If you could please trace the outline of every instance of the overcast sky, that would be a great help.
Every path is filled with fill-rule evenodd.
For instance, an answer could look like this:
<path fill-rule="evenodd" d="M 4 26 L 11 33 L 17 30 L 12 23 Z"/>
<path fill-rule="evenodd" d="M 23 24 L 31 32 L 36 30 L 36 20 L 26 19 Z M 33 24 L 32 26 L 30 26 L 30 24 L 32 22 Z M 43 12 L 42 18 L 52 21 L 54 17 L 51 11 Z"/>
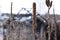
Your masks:
<path fill-rule="evenodd" d="M 0 12 L 3 13 L 10 13 L 10 6 L 12 1 L 13 3 L 13 13 L 18 13 L 19 10 L 23 7 L 28 8 L 32 8 L 32 3 L 35 2 L 36 2 L 37 6 L 37 12 L 41 13 L 39 14 L 43 14 L 47 13 L 48 8 L 47 7 L 45 3 L 45 0 L 0 0 Z M 57 14 L 59 14 L 60 12 L 60 0 L 52 0 L 53 2 L 53 4 L 50 11 L 50 14 L 54 13 L 53 12 L 53 5 L 54 5 L 56 15 Z"/>

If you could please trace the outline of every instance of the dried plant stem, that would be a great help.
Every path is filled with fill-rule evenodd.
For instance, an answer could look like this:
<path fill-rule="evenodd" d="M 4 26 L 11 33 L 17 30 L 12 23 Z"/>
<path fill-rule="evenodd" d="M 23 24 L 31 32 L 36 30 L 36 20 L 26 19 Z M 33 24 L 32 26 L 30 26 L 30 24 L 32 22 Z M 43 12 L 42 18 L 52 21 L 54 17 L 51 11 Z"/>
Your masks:
<path fill-rule="evenodd" d="M 54 40 L 57 40 L 57 28 L 56 19 L 55 14 L 54 7 L 53 7 L 54 19 L 54 32 L 55 30 L 54 35 L 55 36 Z"/>
<path fill-rule="evenodd" d="M 36 3 L 33 3 L 33 9 L 32 20 L 32 28 L 34 36 L 36 37 L 36 34 L 35 36 L 36 32 L 36 26 L 37 28 L 36 19 Z M 36 40 L 36 39 L 35 38 L 35 40 Z"/>
<path fill-rule="evenodd" d="M 13 3 L 11 1 L 11 9 L 10 20 L 11 22 L 13 20 L 12 9 Z"/>
<path fill-rule="evenodd" d="M 48 25 L 47 29 L 48 35 L 48 40 L 50 40 L 50 17 L 49 13 L 50 7 L 48 7 Z"/>
<path fill-rule="evenodd" d="M 44 33 L 44 40 L 46 40 L 46 30 Z"/>
<path fill-rule="evenodd" d="M 14 40 L 11 38 L 12 36 L 11 32 L 12 34 L 12 1 L 11 3 L 11 9 L 10 20 L 10 24 L 8 29 L 9 33 L 8 31 L 9 37 L 8 35 L 8 40 Z M 10 36 L 10 34 L 11 34 L 11 35 Z"/>

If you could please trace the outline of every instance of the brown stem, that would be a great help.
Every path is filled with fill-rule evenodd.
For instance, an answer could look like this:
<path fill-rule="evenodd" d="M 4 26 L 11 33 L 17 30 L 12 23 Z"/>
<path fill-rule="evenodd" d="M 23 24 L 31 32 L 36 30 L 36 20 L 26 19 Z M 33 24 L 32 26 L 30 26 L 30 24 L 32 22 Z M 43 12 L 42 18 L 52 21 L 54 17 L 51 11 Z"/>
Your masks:
<path fill-rule="evenodd" d="M 54 9 L 53 7 L 54 19 L 54 29 L 55 33 L 54 31 L 55 38 L 53 39 L 57 40 L 57 29 L 56 18 Z"/>
<path fill-rule="evenodd" d="M 50 40 L 50 17 L 49 13 L 50 7 L 48 7 L 48 25 L 47 29 L 48 33 L 48 40 Z"/>
<path fill-rule="evenodd" d="M 36 3 L 33 3 L 33 9 L 32 20 L 32 27 L 33 33 L 35 37 L 35 40 L 36 40 L 36 34 L 35 36 L 36 32 L 36 26 L 37 28 L 36 19 Z"/>

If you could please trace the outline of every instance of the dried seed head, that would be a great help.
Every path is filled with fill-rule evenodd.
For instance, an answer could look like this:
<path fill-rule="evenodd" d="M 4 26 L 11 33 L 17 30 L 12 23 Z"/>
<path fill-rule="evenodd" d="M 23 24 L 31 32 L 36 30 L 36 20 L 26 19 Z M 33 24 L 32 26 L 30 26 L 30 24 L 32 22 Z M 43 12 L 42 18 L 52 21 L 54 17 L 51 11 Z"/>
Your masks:
<path fill-rule="evenodd" d="M 52 4 L 52 0 L 50 3 L 50 0 L 46 0 L 46 4 L 48 8 L 49 6 L 51 9 Z"/>
<path fill-rule="evenodd" d="M 50 2 L 50 7 L 52 7 L 52 3 L 53 1 Z"/>

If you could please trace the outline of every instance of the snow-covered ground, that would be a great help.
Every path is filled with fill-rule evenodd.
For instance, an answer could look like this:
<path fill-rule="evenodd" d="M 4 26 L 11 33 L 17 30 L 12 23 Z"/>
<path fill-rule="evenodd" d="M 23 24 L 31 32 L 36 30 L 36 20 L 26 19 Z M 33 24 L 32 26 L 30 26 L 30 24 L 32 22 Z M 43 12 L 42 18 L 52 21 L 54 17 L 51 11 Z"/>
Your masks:
<path fill-rule="evenodd" d="M 0 40 L 3 40 L 3 35 L 0 34 Z"/>
<path fill-rule="evenodd" d="M 7 15 L 2 16 L 1 14 L 0 16 L 0 24 L 2 25 L 5 20 L 9 18 Z M 22 17 L 20 20 L 19 19 L 20 18 L 15 17 L 15 18 L 18 22 L 18 19 L 20 21 L 21 22 L 31 19 L 31 16 L 27 17 Z M 3 40 L 3 28 L 0 28 L 0 40 Z"/>
<path fill-rule="evenodd" d="M 3 20 L 5 20 L 5 18 L 9 18 L 5 15 L 3 17 L 1 13 L 0 16 L 0 40 L 3 40 L 3 28 L 1 27 L 3 23 Z"/>
<path fill-rule="evenodd" d="M 2 16 L 1 14 L 0 16 L 0 20 L 5 20 L 9 18 L 7 15 Z"/>
<path fill-rule="evenodd" d="M 3 28 L 0 28 L 0 40 L 3 40 Z"/>
<path fill-rule="evenodd" d="M 31 16 L 26 17 L 24 16 L 25 17 L 22 16 L 21 18 L 17 17 L 13 17 L 17 20 L 15 21 L 23 22 L 31 19 Z M 0 16 L 0 25 L 4 24 L 2 23 L 6 21 L 6 19 L 10 18 L 6 15 L 2 16 L 1 14 Z M 0 40 L 3 40 L 3 28 L 0 27 Z M 42 18 L 40 18 L 40 16 L 37 16 L 37 17 L 45 22 L 47 22 Z M 43 37 L 42 36 L 43 31 L 42 33 L 43 30 L 41 30 L 41 35 L 39 36 Z M 60 20 L 59 20 L 56 22 L 60 22 Z M 5 30 L 4 29 L 4 31 L 5 31 Z"/>
<path fill-rule="evenodd" d="M 31 16 L 27 17 L 21 17 L 23 18 L 19 21 L 23 22 L 27 20 L 31 19 Z"/>

